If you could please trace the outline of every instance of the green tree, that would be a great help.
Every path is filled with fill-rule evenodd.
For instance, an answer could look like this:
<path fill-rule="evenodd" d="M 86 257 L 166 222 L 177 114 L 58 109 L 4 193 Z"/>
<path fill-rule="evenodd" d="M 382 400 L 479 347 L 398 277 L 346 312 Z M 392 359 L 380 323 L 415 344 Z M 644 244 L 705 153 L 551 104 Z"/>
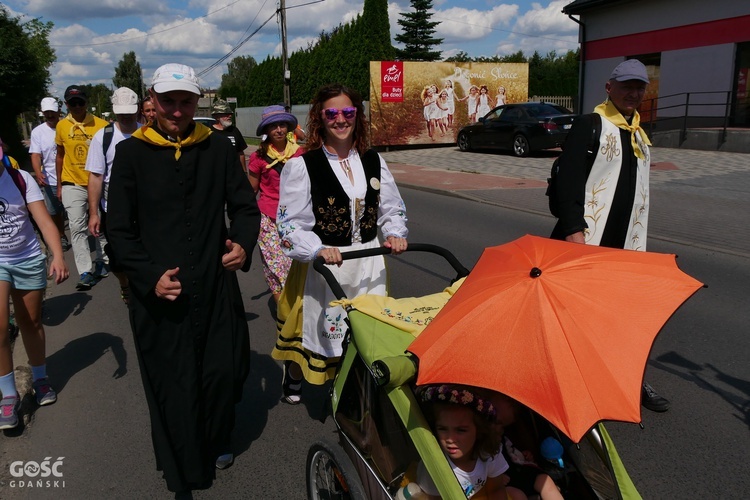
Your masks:
<path fill-rule="evenodd" d="M 4 6 L 0 3 L 0 110 L 0 137 L 11 147 L 11 152 L 19 161 L 23 161 L 25 155 L 21 155 L 20 136 L 17 120 L 18 115 L 29 109 L 37 109 L 42 98 L 46 95 L 50 80 L 49 67 L 55 60 L 54 50 L 49 46 L 48 37 L 53 26 L 51 22 L 43 23 L 36 18 L 24 23 L 17 17 L 12 17 Z"/>
<path fill-rule="evenodd" d="M 225 99 L 228 97 L 237 97 L 237 106 L 240 107 L 249 105 L 248 99 L 249 95 L 247 83 L 251 81 L 254 76 L 253 71 L 258 65 L 255 59 L 250 56 L 241 56 L 233 58 L 227 65 L 228 72 L 222 75 L 221 85 L 218 90 L 218 95 Z"/>
<path fill-rule="evenodd" d="M 452 56 L 446 59 L 446 62 L 470 62 L 474 59 L 470 57 L 469 54 L 464 51 L 460 51 L 453 56 Z"/>
<path fill-rule="evenodd" d="M 115 69 L 115 75 L 112 81 L 115 88 L 124 87 L 130 88 L 140 96 L 144 98 L 146 91 L 143 81 L 142 69 L 139 62 L 137 61 L 135 51 L 130 52 L 125 53 Z"/>
<path fill-rule="evenodd" d="M 84 89 L 88 99 L 88 111 L 101 117 L 103 112 L 112 112 L 112 108 L 111 99 L 113 92 L 107 85 L 101 83 L 94 85 L 90 84 L 80 85 L 80 87 Z M 94 112 L 93 108 L 96 108 Z"/>
<path fill-rule="evenodd" d="M 431 21 L 432 0 L 410 0 L 413 12 L 405 12 L 400 14 L 401 18 L 397 22 L 402 28 L 402 33 L 395 37 L 396 41 L 404 44 L 404 49 L 396 49 L 397 56 L 402 60 L 423 61 L 436 61 L 441 59 L 441 52 L 432 49 L 440 45 L 444 39 L 434 38 L 435 28 L 439 23 Z"/>
<path fill-rule="evenodd" d="M 396 52 L 390 43 L 390 32 L 387 17 L 387 0 L 365 0 L 363 13 L 352 22 L 334 27 L 330 32 L 321 32 L 316 43 L 311 43 L 304 49 L 292 53 L 289 58 L 291 77 L 290 85 L 293 104 L 310 102 L 318 88 L 325 84 L 336 82 L 349 86 L 361 94 L 366 100 L 369 96 L 370 86 L 369 62 L 380 60 L 392 60 Z M 253 77 L 243 82 L 244 87 L 247 91 L 247 106 L 265 106 L 283 101 L 283 83 L 280 57 L 269 57 L 256 65 L 252 73 Z"/>

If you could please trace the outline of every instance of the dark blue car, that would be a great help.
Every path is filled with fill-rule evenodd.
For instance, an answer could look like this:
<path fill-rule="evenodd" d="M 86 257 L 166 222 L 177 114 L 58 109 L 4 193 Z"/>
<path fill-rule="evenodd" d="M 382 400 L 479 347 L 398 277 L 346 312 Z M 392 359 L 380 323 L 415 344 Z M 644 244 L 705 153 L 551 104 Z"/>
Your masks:
<path fill-rule="evenodd" d="M 574 120 L 577 116 L 564 107 L 553 104 L 540 102 L 509 104 L 496 107 L 476 123 L 461 128 L 457 137 L 457 143 L 461 151 L 480 149 L 511 150 L 517 156 L 526 157 L 530 152 L 558 147 L 564 142 Z"/>

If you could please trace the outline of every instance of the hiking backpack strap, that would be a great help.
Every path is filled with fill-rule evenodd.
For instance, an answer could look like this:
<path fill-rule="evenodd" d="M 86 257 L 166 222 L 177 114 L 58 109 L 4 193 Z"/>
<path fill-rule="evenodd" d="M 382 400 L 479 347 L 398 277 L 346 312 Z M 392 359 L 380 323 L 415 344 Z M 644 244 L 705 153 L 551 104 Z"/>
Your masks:
<path fill-rule="evenodd" d="M 103 148 L 103 152 L 105 160 L 105 166 L 106 164 L 106 159 L 107 153 L 112 142 L 114 133 L 114 123 L 109 123 L 104 129 L 102 144 Z"/>

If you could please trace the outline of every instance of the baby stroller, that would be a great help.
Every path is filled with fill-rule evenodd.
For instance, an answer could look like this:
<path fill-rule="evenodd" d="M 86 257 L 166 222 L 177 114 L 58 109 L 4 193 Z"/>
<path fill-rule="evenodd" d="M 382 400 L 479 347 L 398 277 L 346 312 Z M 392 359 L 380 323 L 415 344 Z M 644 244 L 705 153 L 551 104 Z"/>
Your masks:
<path fill-rule="evenodd" d="M 442 292 L 418 298 L 398 299 L 368 295 L 348 299 L 321 259 L 315 259 L 314 268 L 323 275 L 337 298 L 344 301 L 350 324 L 343 353 L 331 391 L 331 408 L 338 435 L 338 443 L 323 440 L 315 443 L 309 449 L 306 468 L 308 499 L 351 499 L 392 500 L 401 487 L 415 479 L 416 463 L 423 461 L 443 499 L 459 500 L 465 497 L 425 418 L 413 391 L 417 367 L 412 357 L 404 351 L 461 285 L 468 272 L 448 250 L 432 245 L 410 243 L 408 251 L 428 252 L 442 256 L 457 274 L 454 282 Z M 625 470 L 603 425 L 597 425 L 578 443 L 573 443 L 538 415 L 531 415 L 535 431 L 539 438 L 553 436 L 563 444 L 564 454 L 556 465 L 548 464 L 549 472 L 567 498 L 586 499 L 640 498 Z M 389 249 L 378 248 L 342 254 L 344 259 L 363 258 L 391 253 Z M 481 489 L 475 498 L 481 498 Z"/>

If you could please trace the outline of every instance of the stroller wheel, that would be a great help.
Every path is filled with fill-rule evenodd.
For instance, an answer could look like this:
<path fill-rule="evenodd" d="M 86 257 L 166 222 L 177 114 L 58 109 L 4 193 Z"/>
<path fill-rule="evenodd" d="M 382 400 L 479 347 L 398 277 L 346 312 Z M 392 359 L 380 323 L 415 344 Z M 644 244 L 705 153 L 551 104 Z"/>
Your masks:
<path fill-rule="evenodd" d="M 307 487 L 309 500 L 367 500 L 363 485 L 351 461 L 345 451 L 337 444 L 332 444 L 326 441 L 318 441 L 309 448 L 307 459 Z"/>

